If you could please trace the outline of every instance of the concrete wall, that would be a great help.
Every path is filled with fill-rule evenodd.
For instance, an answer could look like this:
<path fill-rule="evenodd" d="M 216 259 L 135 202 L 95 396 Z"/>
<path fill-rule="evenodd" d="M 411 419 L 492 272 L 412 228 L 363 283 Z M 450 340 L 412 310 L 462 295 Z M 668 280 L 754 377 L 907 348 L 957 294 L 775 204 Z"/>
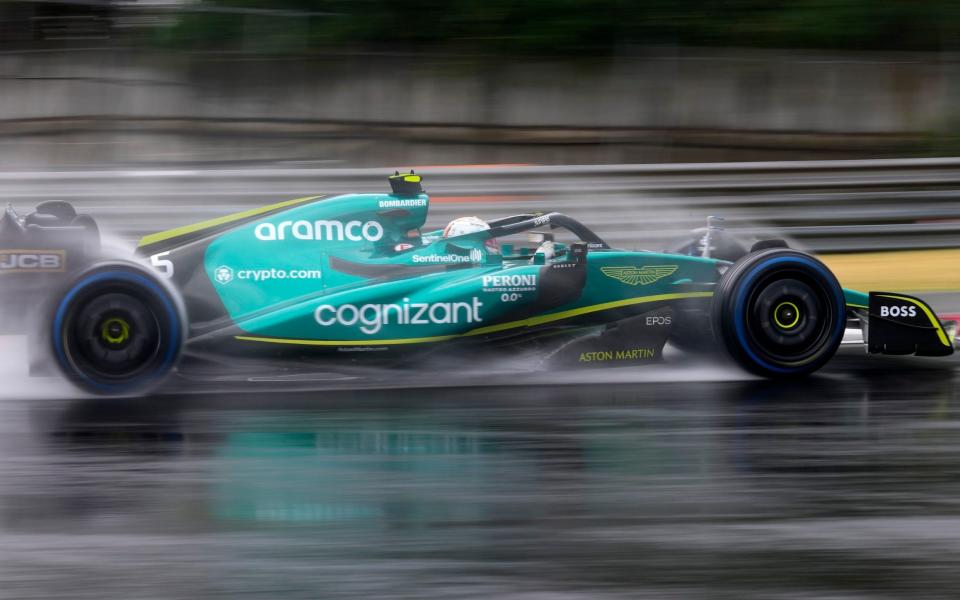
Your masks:
<path fill-rule="evenodd" d="M 371 56 L 350 55 L 274 60 L 100 50 L 94 51 L 9 53 L 0 55 L 0 157 L 6 166 L 31 162 L 59 164 L 124 162 L 133 158 L 155 161 L 306 159 L 371 164 L 387 158 L 369 140 L 389 140 L 400 154 L 411 150 L 441 159 L 535 158 L 537 162 L 556 162 L 552 157 L 595 153 L 601 162 L 625 154 L 636 160 L 671 160 L 679 149 L 711 149 L 709 160 L 721 151 L 772 153 L 774 159 L 821 151 L 871 156 L 894 150 L 897 144 L 942 126 L 951 118 L 958 94 L 958 63 L 943 55 L 828 55 L 794 52 L 649 51 L 612 60 L 570 64 L 542 61 L 491 64 L 475 57 Z"/>

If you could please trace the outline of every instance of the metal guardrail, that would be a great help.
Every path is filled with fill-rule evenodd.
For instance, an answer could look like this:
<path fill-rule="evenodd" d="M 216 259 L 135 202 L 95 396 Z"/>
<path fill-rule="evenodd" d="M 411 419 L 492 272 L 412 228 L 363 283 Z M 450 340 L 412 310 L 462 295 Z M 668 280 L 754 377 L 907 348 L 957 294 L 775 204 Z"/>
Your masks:
<path fill-rule="evenodd" d="M 705 222 L 707 215 L 725 216 L 728 228 L 748 235 L 785 237 L 815 251 L 854 251 L 915 248 L 960 247 L 960 158 L 923 159 L 633 165 L 426 167 L 419 170 L 433 199 L 430 224 L 439 226 L 456 215 L 473 214 L 488 217 L 534 210 L 558 210 L 582 220 L 616 246 L 659 248 Z M 128 238 L 288 198 L 317 194 L 386 190 L 387 169 L 226 168 L 210 169 L 87 171 L 0 172 L 0 199 L 24 210 L 43 200 L 63 199 L 96 216 L 105 227 Z"/>

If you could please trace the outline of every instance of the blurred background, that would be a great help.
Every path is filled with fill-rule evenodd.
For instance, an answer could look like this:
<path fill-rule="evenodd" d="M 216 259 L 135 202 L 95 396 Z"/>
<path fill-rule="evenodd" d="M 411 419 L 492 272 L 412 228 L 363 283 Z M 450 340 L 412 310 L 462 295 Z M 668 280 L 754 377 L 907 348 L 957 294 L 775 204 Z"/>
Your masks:
<path fill-rule="evenodd" d="M 471 212 L 486 218 L 536 209 L 565 210 L 622 247 L 665 248 L 714 214 L 743 235 L 782 235 L 798 246 L 824 254 L 848 286 L 920 290 L 960 289 L 955 270 L 960 240 L 959 163 L 947 158 L 960 152 L 960 6 L 954 0 L 686 0 L 528 0 L 46 0 L 0 2 L 0 174 L 0 197 L 24 210 L 44 199 L 72 200 L 128 242 L 155 231 L 290 197 L 383 188 L 382 175 L 404 166 L 421 169 L 433 198 L 430 227 Z M 938 255 L 853 258 L 833 254 L 936 249 Z M 906 280 L 920 263 L 931 270 Z M 759 168 L 742 162 L 775 162 Z"/>
<path fill-rule="evenodd" d="M 946 155 L 958 150 L 960 129 L 960 6 L 952 0 L 687 0 L 527 0 L 117 0 L 9 1 L 0 2 L 0 141 L 0 168 L 289 162 L 357 166 L 516 163 L 573 164 L 865 158 Z"/>
<path fill-rule="evenodd" d="M 149 233 L 285 199 L 346 191 L 387 191 L 385 176 L 396 168 L 417 168 L 431 197 L 430 229 L 462 215 L 492 216 L 557 209 L 583 221 L 616 246 L 661 249 L 718 214 L 738 235 L 780 237 L 819 254 L 849 287 L 921 293 L 941 316 L 960 313 L 960 1 L 940 0 L 0 0 L 0 199 L 24 213 L 43 200 L 68 200 L 126 243 Z M 960 379 L 955 363 L 845 354 L 808 382 L 762 382 L 714 362 L 564 375 L 520 373 L 411 373 L 401 391 L 396 381 L 304 380 L 291 390 L 269 382 L 135 400 L 92 402 L 63 385 L 26 379 L 24 340 L 0 336 L 0 598 L 509 598 L 518 600 L 624 598 L 837 599 L 956 598 L 960 554 Z"/>

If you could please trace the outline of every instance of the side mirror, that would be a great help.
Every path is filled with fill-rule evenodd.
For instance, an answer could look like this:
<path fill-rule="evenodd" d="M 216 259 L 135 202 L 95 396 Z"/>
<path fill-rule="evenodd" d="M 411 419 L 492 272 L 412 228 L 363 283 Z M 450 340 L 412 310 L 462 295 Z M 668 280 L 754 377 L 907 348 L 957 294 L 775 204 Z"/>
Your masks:
<path fill-rule="evenodd" d="M 582 264 L 586 262 L 588 250 L 588 244 L 581 242 L 576 242 L 578 243 L 571 244 L 569 252 L 570 257 L 575 264 Z"/>

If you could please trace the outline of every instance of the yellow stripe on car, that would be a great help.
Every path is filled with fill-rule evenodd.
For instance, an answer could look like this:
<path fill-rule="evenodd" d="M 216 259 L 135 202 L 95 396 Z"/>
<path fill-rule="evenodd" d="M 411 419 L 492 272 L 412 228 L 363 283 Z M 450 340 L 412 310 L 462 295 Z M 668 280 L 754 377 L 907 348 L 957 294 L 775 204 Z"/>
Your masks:
<path fill-rule="evenodd" d="M 474 329 L 464 334 L 458 334 L 418 338 L 404 338 L 380 340 L 376 339 L 364 340 L 310 340 L 277 338 L 254 336 L 235 336 L 236 340 L 267 343 L 314 346 L 368 346 L 412 344 L 445 341 L 457 338 L 481 335 L 517 328 L 535 326 L 595 312 L 639 304 L 682 299 L 712 297 L 714 292 L 684 292 L 638 297 L 587 306 L 551 314 L 537 316 L 526 319 Z"/>
<path fill-rule="evenodd" d="M 480 335 L 518 327 L 534 326 L 600 311 L 644 303 L 691 298 L 704 298 L 713 296 L 713 292 L 687 292 L 685 293 L 675 293 L 638 297 L 587 306 L 562 312 L 531 317 L 527 319 L 479 328 L 466 333 L 466 336 Z"/>
<path fill-rule="evenodd" d="M 257 216 L 277 210 L 294 206 L 318 199 L 323 196 L 311 196 L 286 201 L 217 218 L 145 236 L 140 242 L 138 247 L 146 247 L 154 244 L 237 221 Z"/>
<path fill-rule="evenodd" d="M 383 340 L 314 340 L 290 339 L 250 336 L 235 336 L 236 340 L 289 345 L 326 346 L 372 346 L 413 344 L 445 341 L 460 337 L 460 335 L 447 335 L 418 338 L 406 338 Z"/>
<path fill-rule="evenodd" d="M 923 311 L 937 331 L 938 336 L 941 342 L 946 346 L 951 347 L 951 344 L 939 321 L 929 308 L 923 303 L 915 299 L 903 296 L 888 294 L 880 294 L 881 297 L 893 299 L 911 303 L 917 306 Z"/>

